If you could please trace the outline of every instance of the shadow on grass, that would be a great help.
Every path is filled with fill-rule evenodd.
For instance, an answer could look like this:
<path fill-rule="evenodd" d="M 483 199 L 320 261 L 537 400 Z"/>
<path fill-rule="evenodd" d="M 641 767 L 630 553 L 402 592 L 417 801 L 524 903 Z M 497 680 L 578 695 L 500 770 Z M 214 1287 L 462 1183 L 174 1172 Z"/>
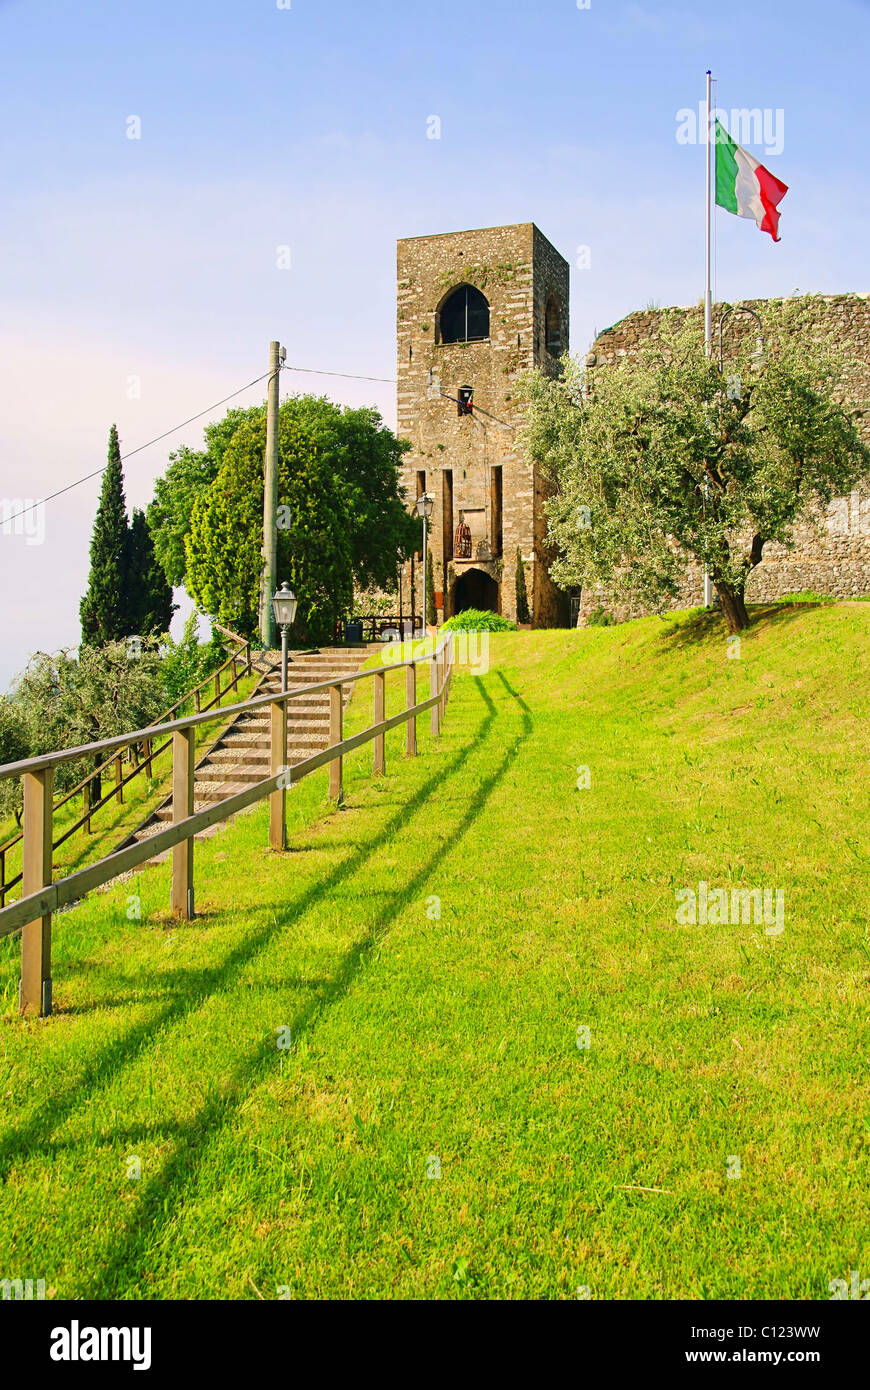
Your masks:
<path fill-rule="evenodd" d="M 659 645 L 668 650 L 678 650 L 697 645 L 708 639 L 724 640 L 732 636 L 748 636 L 759 630 L 782 626 L 793 621 L 808 610 L 832 607 L 828 602 L 803 602 L 748 605 L 751 626 L 741 633 L 730 634 L 723 614 L 718 610 L 697 609 L 689 616 L 674 622 L 673 615 L 667 615 L 665 620 L 668 625 L 658 636 Z"/>
<path fill-rule="evenodd" d="M 216 1130 L 233 1120 L 246 1095 L 274 1063 L 274 1041 L 266 1039 L 244 1059 L 229 1085 L 229 1094 L 213 1097 L 183 1126 L 172 1125 L 175 1150 L 158 1174 L 149 1180 L 124 1238 L 113 1238 L 111 1255 L 83 1297 L 113 1297 L 122 1291 L 118 1281 L 129 1272 L 142 1236 L 170 1220 L 191 1179 L 198 1177 L 203 1149 L 213 1140 Z M 447 839 L 418 868 L 411 878 L 393 892 L 394 903 L 364 937 L 346 953 L 338 970 L 320 996 L 298 1012 L 289 1024 L 294 1039 L 310 1028 L 321 1014 L 345 996 L 365 960 L 382 940 L 401 911 L 406 897 L 420 891 L 431 875 L 474 824 L 496 786 L 501 781 L 533 728 L 529 708 L 501 673 L 496 673 L 511 698 L 523 710 L 523 731 L 485 779 L 475 789 L 463 813 Z M 312 905 L 352 874 L 372 852 L 384 845 L 426 803 L 436 783 L 459 772 L 471 749 L 467 746 L 451 760 L 443 774 L 429 780 L 377 836 L 307 894 L 291 909 L 294 917 Z M 489 736 L 497 719 L 496 708 L 479 678 L 474 681 L 488 709 L 473 741 L 476 748 Z"/>
<path fill-rule="evenodd" d="M 50 1135 L 103 1084 L 114 1082 L 118 1071 L 147 1051 L 156 1032 L 196 1011 L 212 992 L 229 987 L 234 977 L 255 958 L 286 925 L 334 891 L 416 815 L 447 778 L 459 774 L 472 751 L 477 751 L 492 733 L 498 719 L 496 708 L 479 677 L 473 679 L 487 711 L 475 730 L 443 768 L 428 779 L 369 843 L 363 843 L 342 863 L 258 931 L 241 943 L 219 966 L 183 976 L 179 983 L 187 992 L 106 1049 L 65 1097 L 54 1094 L 25 1122 L 17 1126 L 0 1143 L 0 1177 L 18 1152 L 53 1151 Z M 118 1294 L 142 1236 L 169 1219 L 198 1170 L 199 1156 L 220 1126 L 230 1120 L 274 1056 L 274 1041 L 268 1039 L 246 1056 L 220 1096 L 212 1096 L 184 1126 L 173 1122 L 164 1129 L 177 1145 L 160 1172 L 143 1184 L 138 1208 L 123 1235 L 113 1238 L 111 1253 L 87 1289 L 76 1291 L 79 1297 L 112 1297 Z M 399 914 L 405 896 L 421 888 L 431 873 L 473 825 L 532 730 L 530 710 L 501 673 L 496 672 L 509 696 L 523 711 L 523 730 L 486 778 L 474 790 L 453 832 L 395 893 L 396 903 L 346 955 L 320 995 L 298 1013 L 290 1025 L 294 1038 L 311 1025 L 320 1014 L 345 995 L 358 970 Z M 158 1124 L 148 1129 L 150 1136 L 164 1132 Z"/>

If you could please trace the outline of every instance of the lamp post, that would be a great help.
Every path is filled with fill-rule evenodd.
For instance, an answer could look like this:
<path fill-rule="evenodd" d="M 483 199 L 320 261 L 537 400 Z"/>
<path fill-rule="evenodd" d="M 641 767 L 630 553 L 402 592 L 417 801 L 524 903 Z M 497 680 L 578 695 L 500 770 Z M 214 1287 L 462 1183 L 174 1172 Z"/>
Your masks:
<path fill-rule="evenodd" d="M 423 581 L 422 585 L 423 593 L 423 636 L 426 637 L 428 625 L 427 619 L 428 597 L 428 524 L 433 512 L 434 498 L 429 493 L 424 492 L 416 499 L 416 513 L 423 521 Z"/>
<path fill-rule="evenodd" d="M 281 628 L 282 659 L 281 676 L 281 683 L 282 693 L 287 691 L 288 669 L 288 636 L 289 628 L 295 619 L 297 608 L 297 597 L 284 581 L 272 597 L 272 602 L 275 624 Z"/>

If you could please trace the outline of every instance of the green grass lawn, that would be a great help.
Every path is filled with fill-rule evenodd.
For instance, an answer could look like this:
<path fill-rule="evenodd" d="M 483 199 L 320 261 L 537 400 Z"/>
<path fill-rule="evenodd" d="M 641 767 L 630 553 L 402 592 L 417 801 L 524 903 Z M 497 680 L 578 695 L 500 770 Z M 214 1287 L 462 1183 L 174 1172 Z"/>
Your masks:
<path fill-rule="evenodd" d="M 868 763 L 870 759 L 870 608 L 799 606 L 760 610 L 735 660 L 719 618 L 696 614 L 580 631 L 493 636 L 487 674 L 457 673 L 441 740 L 421 734 L 419 759 L 403 758 L 400 731 L 387 736 L 387 776 L 372 780 L 368 748 L 346 760 L 346 808 L 330 810 L 322 771 L 288 794 L 290 852 L 270 853 L 264 805 L 196 848 L 198 920 L 186 925 L 168 920 L 168 865 L 147 870 L 55 918 L 54 1017 L 25 1023 L 13 1013 L 18 944 L 0 946 L 0 978 L 9 1010 L 0 1024 L 0 1277 L 44 1278 L 54 1297 L 137 1298 L 451 1298 L 749 1298 L 828 1299 L 830 1279 L 870 1275 L 867 1199 L 870 1124 Z M 784 931 L 776 936 L 755 925 L 679 925 L 675 893 L 700 882 L 784 890 Z M 349 707 L 351 730 L 369 714 L 369 691 Z M 388 677 L 388 707 L 397 707 L 405 681 Z M 140 923 L 126 916 L 134 893 L 143 903 Z"/>

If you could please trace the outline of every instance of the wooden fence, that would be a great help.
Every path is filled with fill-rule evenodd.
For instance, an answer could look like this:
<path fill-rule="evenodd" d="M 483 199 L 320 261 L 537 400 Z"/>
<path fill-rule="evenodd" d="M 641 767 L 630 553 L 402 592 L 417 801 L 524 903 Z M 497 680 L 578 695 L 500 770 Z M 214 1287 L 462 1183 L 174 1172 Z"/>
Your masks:
<path fill-rule="evenodd" d="M 51 937 L 53 912 L 166 850 L 172 849 L 171 909 L 176 918 L 194 918 L 194 835 L 263 799 L 270 798 L 269 844 L 276 851 L 286 850 L 286 790 L 316 769 L 329 763 L 329 795 L 341 800 L 343 756 L 370 741 L 373 745 L 373 770 L 376 775 L 385 772 L 385 733 L 406 723 L 406 752 L 413 757 L 417 751 L 416 718 L 429 709 L 431 733 L 439 734 L 450 687 L 454 657 L 453 633 L 448 633 L 432 651 L 383 667 L 263 696 L 90 744 L 0 766 L 0 779 L 20 776 L 24 781 L 22 899 L 0 910 L 0 938 L 21 930 L 21 973 L 19 1012 L 26 1016 L 44 1016 L 51 1012 Z M 52 882 L 53 770 L 62 763 L 117 751 L 146 739 L 152 741 L 171 734 L 173 820 L 164 830 Z M 230 797 L 194 813 L 194 751 L 197 726 L 219 718 L 234 717 L 270 705 L 271 749 L 270 776 Z M 330 742 L 327 748 L 288 768 L 287 764 L 287 703 L 326 690 L 330 698 Z M 351 738 L 343 738 L 343 686 L 367 680 L 373 683 L 373 723 Z M 385 718 L 385 686 L 387 670 L 406 671 L 405 708 L 395 715 Z M 417 701 L 417 667 L 424 662 L 430 666 L 429 698 Z"/>
<path fill-rule="evenodd" d="M 78 830 L 91 831 L 91 817 L 113 799 L 123 804 L 125 788 L 143 774 L 149 779 L 153 774 L 153 762 L 172 746 L 167 742 L 156 748 L 152 737 L 143 738 L 139 743 L 131 743 L 91 769 L 85 777 L 54 801 L 55 812 L 81 792 L 83 799 L 82 815 L 53 842 L 53 849 L 58 848 Z M 235 645 L 227 660 L 194 688 L 187 692 L 157 719 L 154 728 L 161 726 L 192 701 L 196 713 L 205 712 L 220 704 L 224 697 L 237 689 L 239 680 L 252 671 L 251 644 L 236 634 L 214 626 Z M 0 845 L 0 908 L 5 906 L 7 895 L 23 880 L 23 871 L 6 878 L 7 856 L 23 840 L 23 829 Z M 104 774 L 113 778 L 109 791 L 95 798 L 93 788 L 99 785 Z M 130 770 L 124 773 L 123 762 L 125 755 Z M 204 693 L 210 697 L 203 705 Z M 221 684 L 225 675 L 226 685 Z"/>

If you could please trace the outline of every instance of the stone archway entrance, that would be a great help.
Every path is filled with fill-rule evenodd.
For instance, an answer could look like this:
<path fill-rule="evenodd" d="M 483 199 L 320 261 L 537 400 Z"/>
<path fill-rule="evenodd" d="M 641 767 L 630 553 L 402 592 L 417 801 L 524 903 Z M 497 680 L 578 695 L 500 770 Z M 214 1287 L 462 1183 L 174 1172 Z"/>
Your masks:
<path fill-rule="evenodd" d="M 459 575 L 453 584 L 452 599 L 452 613 L 457 614 L 468 609 L 499 612 L 499 584 L 488 574 L 482 570 L 472 568 Z"/>

